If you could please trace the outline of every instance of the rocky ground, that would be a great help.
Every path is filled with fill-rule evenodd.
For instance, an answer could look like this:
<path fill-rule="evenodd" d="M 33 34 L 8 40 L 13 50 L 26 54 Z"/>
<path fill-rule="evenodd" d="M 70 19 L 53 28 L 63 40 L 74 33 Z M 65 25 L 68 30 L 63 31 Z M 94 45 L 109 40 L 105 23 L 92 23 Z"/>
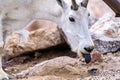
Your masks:
<path fill-rule="evenodd" d="M 69 49 L 65 49 L 57 48 L 55 49 L 51 49 L 46 52 L 43 51 L 42 53 L 41 51 L 30 55 L 26 55 L 14 58 L 4 64 L 4 65 L 6 72 L 10 74 L 11 80 L 120 80 L 120 57 L 120 53 L 119 51 L 114 53 L 109 53 L 102 55 L 98 54 L 100 53 L 94 54 L 93 54 L 93 58 L 91 63 L 90 64 L 86 64 L 77 58 L 75 54 L 69 51 Z M 95 57 L 94 56 L 97 56 L 97 58 Z"/>

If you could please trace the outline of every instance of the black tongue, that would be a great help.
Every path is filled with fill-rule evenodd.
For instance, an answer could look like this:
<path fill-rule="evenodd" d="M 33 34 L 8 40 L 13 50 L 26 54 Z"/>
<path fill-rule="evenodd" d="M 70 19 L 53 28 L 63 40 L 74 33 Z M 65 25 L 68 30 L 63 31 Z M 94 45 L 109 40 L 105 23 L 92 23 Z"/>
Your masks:
<path fill-rule="evenodd" d="M 87 64 L 91 61 L 91 55 L 90 54 L 86 54 L 84 55 L 85 61 Z"/>

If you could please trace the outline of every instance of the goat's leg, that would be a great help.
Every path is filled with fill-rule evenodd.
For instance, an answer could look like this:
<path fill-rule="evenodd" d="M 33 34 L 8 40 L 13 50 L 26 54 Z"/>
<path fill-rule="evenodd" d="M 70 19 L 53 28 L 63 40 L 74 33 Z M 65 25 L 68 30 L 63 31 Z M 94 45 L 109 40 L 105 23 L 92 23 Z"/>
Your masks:
<path fill-rule="evenodd" d="M 4 42 L 3 42 L 3 26 L 2 26 L 2 17 L 0 16 L 0 50 L 1 50 L 1 48 L 3 48 Z M 1 51 L 0 52 L 1 52 Z"/>
<path fill-rule="evenodd" d="M 1 51 L 3 50 L 0 50 L 0 80 L 9 80 L 8 76 L 4 71 L 2 67 L 2 58 Z"/>
<path fill-rule="evenodd" d="M 0 18 L 0 80 L 9 80 L 7 75 L 2 68 L 2 60 L 3 48 L 4 43 L 3 40 L 3 32 L 2 21 L 1 23 L 2 18 Z"/>

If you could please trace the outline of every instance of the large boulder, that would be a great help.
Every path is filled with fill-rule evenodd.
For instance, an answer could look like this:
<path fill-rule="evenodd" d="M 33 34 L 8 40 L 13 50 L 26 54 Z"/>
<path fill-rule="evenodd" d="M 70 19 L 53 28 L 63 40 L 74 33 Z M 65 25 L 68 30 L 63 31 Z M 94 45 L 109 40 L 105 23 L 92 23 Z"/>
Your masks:
<path fill-rule="evenodd" d="M 114 14 L 114 13 L 108 5 L 102 0 L 89 0 L 88 7 L 89 13 L 90 11 L 90 16 L 91 16 L 97 19 L 101 18 L 105 13 L 110 13 Z M 97 4 L 97 5 L 96 6 L 96 4 Z"/>
<path fill-rule="evenodd" d="M 21 55 L 21 54 L 25 54 L 25 53 L 34 51 L 38 50 L 42 50 L 47 48 L 59 45 L 63 43 L 65 43 L 65 42 L 61 36 L 57 28 L 57 24 L 56 24 L 52 22 L 43 20 L 39 20 L 39 21 L 36 22 L 36 21 L 32 24 L 26 27 L 26 29 L 30 32 L 29 35 L 29 39 L 26 43 L 26 41 L 19 42 L 21 43 L 18 42 L 20 37 L 21 36 L 17 33 L 12 34 L 9 39 L 6 45 L 5 46 L 5 51 L 6 53 L 9 57 L 10 58 Z"/>
<path fill-rule="evenodd" d="M 115 52 L 119 50 L 120 48 L 120 18 L 115 18 L 114 15 L 110 14 L 108 14 L 106 15 L 101 18 L 90 28 L 90 33 L 91 31 L 92 35 L 95 45 L 95 49 L 100 52 L 102 53 Z"/>
<path fill-rule="evenodd" d="M 32 67 L 30 67 L 26 70 L 23 70 L 22 72 L 15 74 L 17 76 L 15 77 L 19 79 L 23 79 L 23 78 L 28 80 L 27 78 L 38 76 L 42 76 L 41 77 L 48 75 L 55 75 L 57 77 L 61 77 L 65 76 L 63 77 L 67 80 L 71 79 L 74 80 L 82 80 L 80 79 L 88 76 L 92 73 L 91 69 L 95 69 L 95 74 L 98 74 L 99 72 L 99 70 L 101 66 L 102 65 L 94 65 L 94 63 L 86 64 L 82 63 L 84 62 L 79 61 L 79 59 L 73 58 L 66 56 L 60 56 L 62 57 L 57 57 L 52 59 L 43 61 L 44 62 L 39 63 Z M 45 80 L 47 80 L 46 78 Z"/>

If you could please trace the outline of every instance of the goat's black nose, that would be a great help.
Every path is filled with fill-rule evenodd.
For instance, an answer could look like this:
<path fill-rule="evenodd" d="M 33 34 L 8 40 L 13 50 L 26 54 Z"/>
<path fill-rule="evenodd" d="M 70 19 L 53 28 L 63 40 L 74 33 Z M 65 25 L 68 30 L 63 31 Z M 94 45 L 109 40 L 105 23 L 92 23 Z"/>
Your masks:
<path fill-rule="evenodd" d="M 91 52 L 94 48 L 94 46 L 91 46 L 83 48 L 88 52 Z"/>

